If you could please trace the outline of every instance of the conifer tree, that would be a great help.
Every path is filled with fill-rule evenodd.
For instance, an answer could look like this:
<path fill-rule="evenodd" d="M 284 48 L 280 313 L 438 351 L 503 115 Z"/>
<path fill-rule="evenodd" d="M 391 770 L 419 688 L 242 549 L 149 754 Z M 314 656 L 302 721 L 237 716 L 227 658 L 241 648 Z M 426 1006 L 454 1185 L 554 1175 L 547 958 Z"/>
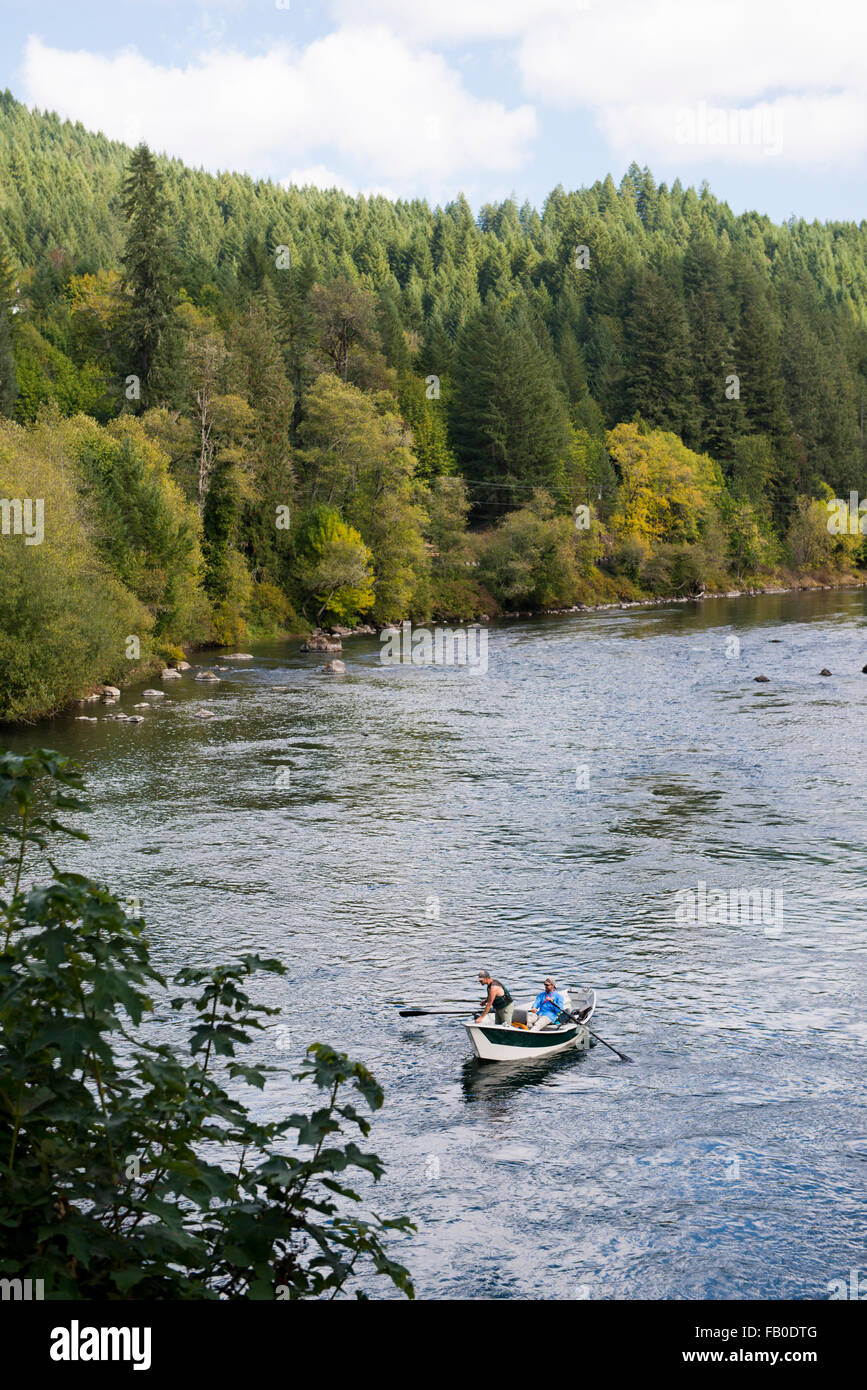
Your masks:
<path fill-rule="evenodd" d="M 123 207 L 127 222 L 126 244 L 122 257 L 125 289 L 130 299 L 127 329 L 130 373 L 139 378 L 141 409 L 158 399 L 157 361 L 170 327 L 174 298 L 174 262 L 166 228 L 168 211 L 163 179 L 153 155 L 145 144 L 140 144 L 132 154 L 123 184 Z"/>
<path fill-rule="evenodd" d="M 450 412 L 451 440 L 472 490 L 471 499 L 477 517 L 496 517 L 516 502 L 526 501 L 534 486 L 563 490 L 564 466 L 571 444 L 566 403 L 554 384 L 557 374 L 554 358 L 542 350 L 526 312 L 511 322 L 491 299 L 478 314 L 469 319 L 458 340 L 455 363 L 453 400 Z"/>
<path fill-rule="evenodd" d="M 661 276 L 651 272 L 644 275 L 637 285 L 627 319 L 629 375 L 628 405 L 630 414 L 639 414 L 653 426 L 674 431 L 690 443 L 696 438 L 696 412 L 692 381 L 688 327 L 682 305 Z"/>
<path fill-rule="evenodd" d="M 16 282 L 4 239 L 0 239 L 0 414 L 11 415 L 18 393 L 18 383 L 13 345 L 14 319 L 13 311 L 17 294 Z"/>

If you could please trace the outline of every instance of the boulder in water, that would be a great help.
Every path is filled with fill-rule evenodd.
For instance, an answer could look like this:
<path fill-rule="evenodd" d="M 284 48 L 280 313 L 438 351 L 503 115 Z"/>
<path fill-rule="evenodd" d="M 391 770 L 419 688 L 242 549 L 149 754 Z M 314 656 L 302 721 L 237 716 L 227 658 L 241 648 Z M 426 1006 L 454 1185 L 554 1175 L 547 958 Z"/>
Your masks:
<path fill-rule="evenodd" d="M 760 683 L 769 683 L 769 678 L 764 675 L 759 675 L 754 677 L 754 681 Z"/>
<path fill-rule="evenodd" d="M 164 698 L 164 691 L 156 689 L 147 689 L 142 692 L 144 696 L 150 699 L 155 698 Z"/>
<path fill-rule="evenodd" d="M 232 661 L 240 661 L 253 660 L 254 658 L 253 654 L 245 653 L 226 654 L 223 660 Z"/>
<path fill-rule="evenodd" d="M 161 680 L 168 680 L 181 679 L 182 677 L 181 672 L 172 668 L 164 668 L 161 673 Z"/>
<path fill-rule="evenodd" d="M 823 668 L 820 672 L 820 676 L 827 677 L 831 676 L 832 672 L 827 668 Z"/>
<path fill-rule="evenodd" d="M 220 678 L 212 671 L 209 670 L 198 673 L 195 677 L 195 681 L 219 682 Z"/>
<path fill-rule="evenodd" d="M 338 674 L 344 674 L 346 670 L 345 663 L 341 660 L 332 660 L 320 669 L 323 673 Z"/>
<path fill-rule="evenodd" d="M 102 693 L 104 696 L 116 699 L 120 697 L 121 693 L 120 689 L 111 685 L 104 685 L 102 688 Z"/>
<path fill-rule="evenodd" d="M 323 633 L 316 633 L 310 635 L 301 647 L 301 652 L 342 652 L 342 640 L 338 637 L 333 637 Z"/>

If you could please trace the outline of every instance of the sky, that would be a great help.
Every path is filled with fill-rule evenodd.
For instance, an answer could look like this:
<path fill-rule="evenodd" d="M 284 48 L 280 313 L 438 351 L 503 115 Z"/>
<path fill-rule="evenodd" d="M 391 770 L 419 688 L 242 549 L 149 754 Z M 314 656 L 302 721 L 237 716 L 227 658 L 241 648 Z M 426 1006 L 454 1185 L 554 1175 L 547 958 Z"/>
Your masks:
<path fill-rule="evenodd" d="M 553 187 L 577 188 L 611 173 L 617 183 L 632 160 L 650 167 L 658 182 L 708 183 L 737 212 L 755 208 L 775 219 L 862 220 L 867 214 L 867 7 L 862 0 L 578 0 L 178 0 L 0 0 L 0 84 L 29 106 L 48 109 L 131 144 L 143 139 L 153 148 L 210 170 L 231 169 L 274 180 L 445 203 L 462 191 L 474 207 L 510 196 L 540 207 Z"/>

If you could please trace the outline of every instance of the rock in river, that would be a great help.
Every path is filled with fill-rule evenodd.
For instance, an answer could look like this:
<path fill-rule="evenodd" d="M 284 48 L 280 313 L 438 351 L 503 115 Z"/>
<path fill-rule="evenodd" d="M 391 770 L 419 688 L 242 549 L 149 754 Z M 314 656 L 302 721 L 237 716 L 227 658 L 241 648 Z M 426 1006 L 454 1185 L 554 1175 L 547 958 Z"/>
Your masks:
<path fill-rule="evenodd" d="M 346 670 L 345 663 L 341 660 L 332 660 L 320 669 L 323 673 L 340 674 L 344 674 Z"/>
<path fill-rule="evenodd" d="M 342 643 L 340 637 L 333 637 L 323 633 L 316 633 L 309 636 L 301 648 L 301 652 L 342 652 Z"/>
<path fill-rule="evenodd" d="M 754 677 L 754 681 L 761 683 L 769 683 L 769 678 L 764 675 L 759 675 Z"/>

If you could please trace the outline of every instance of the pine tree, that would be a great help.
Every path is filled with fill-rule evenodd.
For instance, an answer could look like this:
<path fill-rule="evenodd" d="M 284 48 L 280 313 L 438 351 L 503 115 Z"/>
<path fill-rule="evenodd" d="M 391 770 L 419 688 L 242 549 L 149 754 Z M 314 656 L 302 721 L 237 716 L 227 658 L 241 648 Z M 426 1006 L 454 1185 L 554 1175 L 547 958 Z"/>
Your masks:
<path fill-rule="evenodd" d="M 721 259 L 718 248 L 705 238 L 695 236 L 684 257 L 683 276 L 690 330 L 692 368 L 697 402 L 696 430 L 698 444 L 721 462 L 731 460 L 735 440 L 743 427 L 743 413 L 734 383 L 727 380 L 736 373 L 734 348 L 723 310 L 725 291 Z"/>
<path fill-rule="evenodd" d="M 126 243 L 122 258 L 125 288 L 130 300 L 128 326 L 129 373 L 139 377 L 141 409 L 155 402 L 159 391 L 156 368 L 160 350 L 166 346 L 174 300 L 174 263 L 166 228 L 168 211 L 162 176 L 148 147 L 141 143 L 131 156 L 123 187 L 123 206 L 128 225 Z"/>
<path fill-rule="evenodd" d="M 516 503 L 526 502 L 535 486 L 562 493 L 565 482 L 565 465 L 571 442 L 566 402 L 554 384 L 557 374 L 554 359 L 541 348 L 526 313 L 508 321 L 492 300 L 464 326 L 457 345 L 454 370 L 453 400 L 450 410 L 450 438 L 471 489 L 471 500 L 477 517 L 495 517 Z"/>
<path fill-rule="evenodd" d="M 417 460 L 416 476 L 426 478 L 452 474 L 455 470 L 455 459 L 448 445 L 447 422 L 447 399 L 442 382 L 428 384 L 412 373 L 405 373 L 400 379 L 398 396 L 402 417 L 413 432 L 413 452 Z"/>
<path fill-rule="evenodd" d="M 794 510 L 798 489 L 798 473 L 804 468 L 785 408 L 779 328 L 770 312 L 761 289 L 752 278 L 744 285 L 744 298 L 737 343 L 737 370 L 741 400 L 746 422 L 754 433 L 765 435 L 771 442 L 778 466 L 771 487 L 775 522 L 782 532 Z"/>
<path fill-rule="evenodd" d="M 651 272 L 644 275 L 637 285 L 627 319 L 627 336 L 629 371 L 628 408 L 630 414 L 640 414 L 650 425 L 675 432 L 691 443 L 697 435 L 697 410 L 693 391 L 688 327 L 682 305 L 661 276 Z"/>
<path fill-rule="evenodd" d="M 0 414 L 11 415 L 18 395 L 18 383 L 13 343 L 14 325 L 13 311 L 17 295 L 17 286 L 5 242 L 0 239 Z"/>
<path fill-rule="evenodd" d="M 289 440 L 293 409 L 293 394 L 272 322 L 277 307 L 267 286 L 262 294 L 250 302 L 234 323 L 230 337 L 232 348 L 232 369 L 238 390 L 254 412 L 251 446 L 255 495 L 247 500 L 242 519 L 243 551 L 256 578 L 272 571 L 276 575 L 284 569 L 287 558 L 284 532 L 276 528 L 277 506 L 290 506 L 294 495 L 294 479 Z"/>

